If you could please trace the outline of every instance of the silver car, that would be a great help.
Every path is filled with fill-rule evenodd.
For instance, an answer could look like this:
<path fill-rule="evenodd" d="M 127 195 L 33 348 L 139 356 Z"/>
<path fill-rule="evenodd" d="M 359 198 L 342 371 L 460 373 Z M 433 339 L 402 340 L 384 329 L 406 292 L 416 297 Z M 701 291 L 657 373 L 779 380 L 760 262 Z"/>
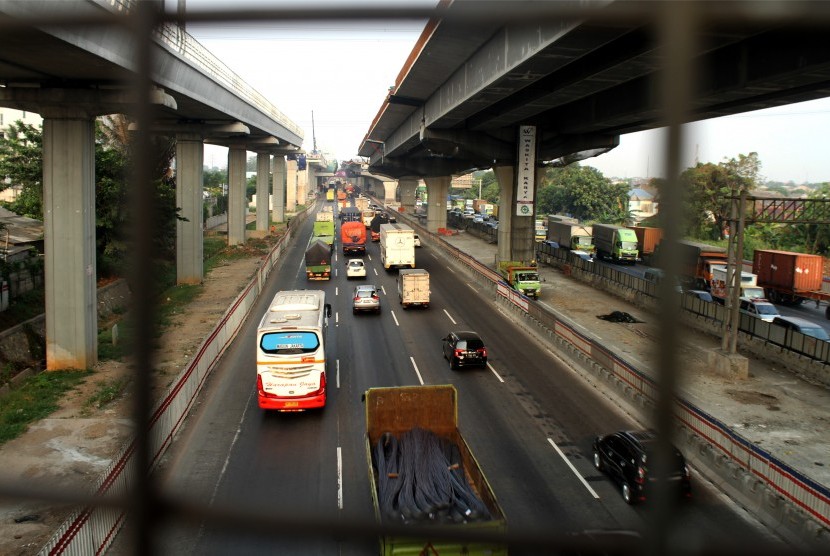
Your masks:
<path fill-rule="evenodd" d="M 381 310 L 378 287 L 374 285 L 360 285 L 354 288 L 353 303 L 353 314 L 363 311 L 371 311 L 379 314 Z"/>

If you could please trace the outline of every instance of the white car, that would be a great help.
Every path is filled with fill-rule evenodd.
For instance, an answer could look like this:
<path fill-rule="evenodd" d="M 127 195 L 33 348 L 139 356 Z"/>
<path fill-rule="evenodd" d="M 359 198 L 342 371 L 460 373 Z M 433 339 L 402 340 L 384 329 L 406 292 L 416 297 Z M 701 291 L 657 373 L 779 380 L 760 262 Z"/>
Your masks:
<path fill-rule="evenodd" d="M 414 234 L 414 246 L 417 247 L 421 247 L 421 241 L 418 234 Z"/>
<path fill-rule="evenodd" d="M 346 272 L 347 279 L 353 278 L 366 277 L 366 268 L 363 259 L 350 259 L 347 265 Z"/>

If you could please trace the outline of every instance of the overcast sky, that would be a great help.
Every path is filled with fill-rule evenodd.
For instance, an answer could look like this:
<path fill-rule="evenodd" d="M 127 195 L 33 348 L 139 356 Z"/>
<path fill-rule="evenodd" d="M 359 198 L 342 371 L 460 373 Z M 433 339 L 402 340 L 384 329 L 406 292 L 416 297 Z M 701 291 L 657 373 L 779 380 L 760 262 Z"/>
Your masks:
<path fill-rule="evenodd" d="M 356 158 L 359 146 L 423 27 L 423 21 L 357 23 L 342 22 L 268 23 L 254 29 L 238 24 L 205 27 L 189 26 L 188 31 L 233 71 L 305 131 L 304 149 L 312 150 L 314 136 L 318 147 L 340 161 Z M 830 128 L 830 98 L 688 125 L 684 164 L 691 167 L 695 161 L 716 163 L 756 151 L 762 164 L 761 175 L 768 180 L 797 183 L 830 181 L 830 145 L 826 137 Z M 583 161 L 610 177 L 651 177 L 663 175 L 661 130 L 622 136 L 619 147 L 604 155 Z M 210 166 L 226 166 L 226 149 L 207 146 L 205 163 Z M 187 7 L 193 9 L 229 5 L 225 0 L 187 0 Z M 238 0 L 235 5 L 263 3 L 256 0 Z M 333 4 L 354 3 L 347 0 L 328 0 Z M 176 0 L 166 0 L 169 9 L 174 9 Z M 308 0 L 305 4 L 320 2 Z"/>

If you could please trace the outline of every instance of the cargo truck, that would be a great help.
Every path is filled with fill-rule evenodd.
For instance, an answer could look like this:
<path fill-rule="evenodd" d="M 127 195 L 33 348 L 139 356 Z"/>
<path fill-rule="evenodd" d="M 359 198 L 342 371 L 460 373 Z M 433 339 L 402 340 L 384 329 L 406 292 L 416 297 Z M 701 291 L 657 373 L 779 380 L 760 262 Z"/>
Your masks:
<path fill-rule="evenodd" d="M 753 273 L 757 274 L 757 285 L 765 290 L 765 295 L 771 302 L 786 305 L 798 305 L 807 299 L 819 302 L 830 300 L 830 294 L 821 291 L 823 279 L 823 257 L 819 255 L 773 250 L 755 250 L 753 258 Z M 827 317 L 830 318 L 830 307 L 828 307 Z"/>
<path fill-rule="evenodd" d="M 589 254 L 593 254 L 596 248 L 593 243 L 592 231 L 592 227 L 588 226 L 584 226 L 575 222 L 548 219 L 547 240 L 556 242 L 560 248 L 583 251 Z"/>
<path fill-rule="evenodd" d="M 329 280 L 331 273 L 331 246 L 319 238 L 311 236 L 305 255 L 306 275 L 308 280 Z"/>
<path fill-rule="evenodd" d="M 429 308 L 430 294 L 429 273 L 424 269 L 400 269 L 398 274 L 397 283 L 397 287 L 400 303 L 404 309 L 414 306 Z"/>
<path fill-rule="evenodd" d="M 637 237 L 634 231 L 624 227 L 610 224 L 594 224 L 592 227 L 592 234 L 597 256 L 601 258 L 609 259 L 615 262 L 630 264 L 635 264 L 638 259 L 638 252 Z"/>
<path fill-rule="evenodd" d="M 354 205 L 360 212 L 369 208 L 369 199 L 366 197 L 360 196 L 356 198 Z"/>
<path fill-rule="evenodd" d="M 345 207 L 340 210 L 339 215 L 341 222 L 352 222 L 354 221 L 361 222 L 361 212 L 357 208 L 353 207 Z"/>
<path fill-rule="evenodd" d="M 651 264 L 653 255 L 657 246 L 661 241 L 663 233 L 662 229 L 658 228 L 641 226 L 628 226 L 629 229 L 633 230 L 636 234 L 640 259 L 647 264 Z"/>
<path fill-rule="evenodd" d="M 507 554 L 507 544 L 496 541 L 451 540 L 453 531 L 494 536 L 507 534 L 506 518 L 489 483 L 458 427 L 457 390 L 451 385 L 376 388 L 368 389 L 364 396 L 366 424 L 365 448 L 374 513 L 379 526 L 393 528 L 412 527 L 412 535 L 385 533 L 379 537 L 380 554 L 384 556 L 424 554 L 447 556 L 475 555 L 502 556 Z M 440 445 L 447 446 L 450 457 L 436 461 L 434 466 L 426 464 L 422 458 L 417 461 L 419 469 L 442 469 L 439 475 L 419 475 L 421 484 L 414 481 L 415 463 L 410 456 L 413 447 L 435 447 L 435 438 Z M 425 504 L 425 498 L 418 489 L 425 488 L 434 484 L 451 484 L 452 493 L 440 488 L 430 489 L 430 504 Z M 435 529 L 447 528 L 435 539 L 418 531 L 418 524 Z M 423 450 L 422 454 L 443 453 L 439 450 Z"/>
<path fill-rule="evenodd" d="M 727 265 L 712 265 L 711 296 L 720 303 L 724 303 L 729 294 L 729 288 L 727 270 Z M 739 297 L 743 297 L 751 299 L 763 299 L 765 296 L 764 290 L 757 285 L 757 275 L 746 271 L 741 271 L 740 288 L 740 292 Z"/>
<path fill-rule="evenodd" d="M 387 271 L 394 267 L 406 267 L 415 268 L 415 251 L 414 230 L 405 224 L 395 222 L 381 224 L 379 228 L 379 246 L 381 263 Z"/>
<path fill-rule="evenodd" d="M 334 224 L 333 220 L 316 220 L 313 225 L 313 230 L 312 237 L 322 240 L 328 245 L 330 250 L 333 248 L 335 233 Z M 318 213 L 318 217 L 321 214 L 332 214 L 330 213 Z"/>
<path fill-rule="evenodd" d="M 688 289 L 699 289 L 710 291 L 714 277 L 713 268 L 727 264 L 728 257 L 726 248 L 685 240 L 679 240 L 676 245 L 680 260 L 679 278 Z M 660 252 L 668 246 L 662 242 L 653 255 L 656 263 L 660 264 Z"/>
<path fill-rule="evenodd" d="M 346 221 L 341 224 L 340 233 L 342 247 L 344 255 L 363 255 L 366 251 L 366 244 L 367 234 L 366 229 L 362 222 L 356 221 Z"/>
<path fill-rule="evenodd" d="M 499 272 L 510 287 L 519 292 L 531 298 L 538 299 L 541 292 L 541 286 L 537 267 L 535 263 L 528 263 L 521 261 L 501 261 L 498 265 Z"/>

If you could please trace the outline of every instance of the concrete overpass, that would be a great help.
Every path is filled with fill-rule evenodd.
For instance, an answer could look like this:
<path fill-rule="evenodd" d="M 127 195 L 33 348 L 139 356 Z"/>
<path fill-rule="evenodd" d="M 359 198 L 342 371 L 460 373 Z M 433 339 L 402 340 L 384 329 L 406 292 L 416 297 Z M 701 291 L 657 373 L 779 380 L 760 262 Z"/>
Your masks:
<path fill-rule="evenodd" d="M 493 168 L 501 186 L 499 259 L 532 259 L 536 184 L 545 165 L 562 165 L 606 152 L 619 144 L 619 135 L 668 125 L 661 82 L 671 61 L 695 72 L 683 121 L 699 120 L 830 96 L 830 45 L 826 40 L 826 29 L 804 23 L 827 13 L 828 5 L 789 3 L 695 3 L 689 14 L 698 24 L 696 40 L 685 59 L 672 61 L 667 55 L 664 17 L 679 4 L 589 1 L 577 4 L 514 1 L 485 3 L 486 9 L 503 16 L 500 20 L 481 14 L 482 5 L 458 1 L 444 6 L 440 17 L 430 21 L 365 136 L 358 153 L 369 159 L 369 171 L 400 179 L 401 196 L 414 187 L 414 179 L 424 178 L 429 188 L 428 226 L 431 232 L 447 224 L 444 204 L 451 176 L 475 169 Z"/>
<path fill-rule="evenodd" d="M 297 155 L 303 140 L 302 130 L 177 25 L 157 24 L 148 42 L 136 32 L 150 3 L 133 0 L 63 0 L 59 2 L 26 2 L 0 0 L 0 105 L 41 114 L 44 119 L 43 134 L 47 368 L 90 368 L 97 360 L 95 214 L 94 119 L 102 114 L 141 114 L 140 75 L 142 46 L 148 46 L 150 60 L 147 72 L 151 84 L 152 128 L 145 131 L 176 137 L 177 204 L 186 220 L 177 223 L 177 280 L 181 283 L 201 282 L 203 275 L 202 220 L 203 146 L 206 141 L 228 146 L 229 190 L 228 240 L 231 245 L 245 241 L 245 172 L 247 151 L 257 152 L 258 191 L 262 186 L 266 203 L 271 160 L 274 156 L 274 183 L 283 184 L 296 162 L 285 163 L 285 155 Z M 273 219 L 282 221 L 285 202 L 282 187 L 276 187 Z M 267 230 L 267 208 L 262 220 L 258 214 L 257 229 Z"/>

